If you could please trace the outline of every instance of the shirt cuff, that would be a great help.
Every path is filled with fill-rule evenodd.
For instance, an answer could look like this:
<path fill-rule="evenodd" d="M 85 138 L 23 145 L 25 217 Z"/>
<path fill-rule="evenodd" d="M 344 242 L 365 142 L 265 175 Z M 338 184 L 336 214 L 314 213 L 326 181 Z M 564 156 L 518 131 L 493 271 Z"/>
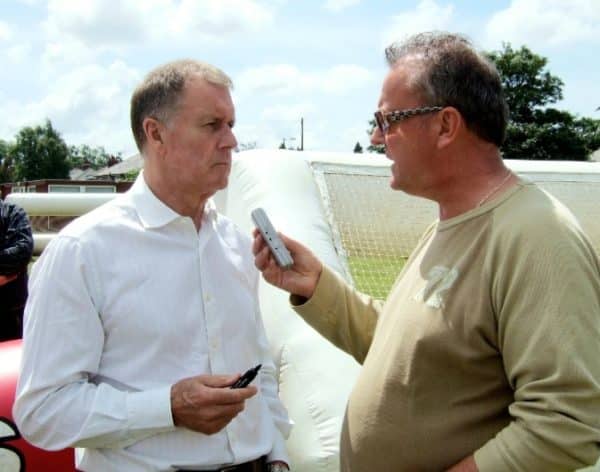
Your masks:
<path fill-rule="evenodd" d="M 138 392 L 129 392 L 127 398 L 127 407 L 129 422 L 129 429 L 134 431 L 161 428 L 174 428 L 174 422 L 172 417 L 170 396 L 171 386 Z"/>
<path fill-rule="evenodd" d="M 329 325 L 329 327 L 335 326 L 337 319 L 334 313 L 334 309 L 343 286 L 345 286 L 345 281 L 335 271 L 324 265 L 318 282 L 312 297 L 309 299 L 295 295 L 290 296 L 290 302 L 294 310 L 309 322 L 313 321 L 319 325 L 324 324 Z"/>
<path fill-rule="evenodd" d="M 499 470 L 507 470 L 511 468 L 504 460 L 493 440 L 490 440 L 482 447 L 474 452 L 473 456 L 478 469 L 481 472 Z"/>

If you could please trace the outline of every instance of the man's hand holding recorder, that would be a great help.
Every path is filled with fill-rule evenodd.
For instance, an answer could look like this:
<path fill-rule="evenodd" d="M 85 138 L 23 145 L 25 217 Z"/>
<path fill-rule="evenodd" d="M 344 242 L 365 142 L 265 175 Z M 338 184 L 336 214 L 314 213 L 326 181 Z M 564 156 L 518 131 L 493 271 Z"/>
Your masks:
<path fill-rule="evenodd" d="M 268 228 L 261 228 L 258 221 L 253 218 L 257 228 L 254 232 L 253 252 L 255 256 L 255 265 L 263 274 L 266 281 L 295 295 L 309 299 L 313 294 L 322 270 L 322 263 L 310 250 L 298 242 L 282 234 L 275 232 L 267 219 Z M 271 247 L 278 248 L 282 247 L 288 250 L 292 260 L 292 264 L 286 268 L 279 265 Z"/>

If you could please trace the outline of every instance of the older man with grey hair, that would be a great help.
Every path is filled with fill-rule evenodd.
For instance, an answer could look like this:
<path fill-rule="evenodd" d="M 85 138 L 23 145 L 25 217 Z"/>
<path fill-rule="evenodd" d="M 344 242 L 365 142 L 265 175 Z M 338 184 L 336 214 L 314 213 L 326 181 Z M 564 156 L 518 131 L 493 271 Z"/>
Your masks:
<path fill-rule="evenodd" d="M 241 234 L 232 222 L 217 212 L 210 197 L 227 185 L 236 140 L 233 134 L 235 112 L 230 94 L 231 80 L 218 68 L 196 61 L 177 61 L 154 69 L 136 89 L 131 100 L 131 127 L 145 167 L 129 191 L 71 223 L 51 242 L 33 268 L 25 321 L 23 358 L 13 415 L 24 437 L 39 447 L 53 450 L 76 446 L 76 467 L 83 471 L 127 471 L 222 470 L 242 472 L 288 470 L 285 442 L 291 425 L 278 396 L 278 386 L 257 302 L 258 273 L 253 265 L 250 237 Z M 247 386 L 232 388 L 242 372 L 261 363 L 257 380 Z"/>

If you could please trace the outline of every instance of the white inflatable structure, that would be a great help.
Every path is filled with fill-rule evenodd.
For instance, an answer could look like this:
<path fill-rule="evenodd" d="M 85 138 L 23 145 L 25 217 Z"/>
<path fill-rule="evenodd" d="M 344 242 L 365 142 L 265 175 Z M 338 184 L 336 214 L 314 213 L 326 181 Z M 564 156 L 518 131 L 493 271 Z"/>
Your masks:
<path fill-rule="evenodd" d="M 255 207 L 264 207 L 276 228 L 309 246 L 324 262 L 364 290 L 383 299 L 403 260 L 407 257 L 422 232 L 437 216 L 437 206 L 429 201 L 392 191 L 388 186 L 390 161 L 379 155 L 257 150 L 236 154 L 228 188 L 214 196 L 218 209 L 234 220 L 249 235 L 253 227 L 249 214 Z M 352 358 L 326 341 L 290 309 L 287 294 L 263 282 L 261 286 L 261 307 L 274 358 L 279 368 L 280 394 L 295 425 L 288 442 L 293 470 L 299 472 L 337 472 L 339 468 L 338 447 L 340 429 L 347 399 L 360 367 Z M 509 166 L 521 176 L 537 182 L 571 208 L 592 240 L 596 250 L 600 252 L 600 163 L 572 162 L 506 161 Z M 19 203 L 29 212 L 38 213 L 32 194 L 12 194 L 10 199 Z M 46 208 L 47 215 L 57 214 Z M 64 195 L 68 199 L 82 196 Z M 382 274 L 389 279 L 381 283 Z"/>
<path fill-rule="evenodd" d="M 325 340 L 291 310 L 286 293 L 263 282 L 261 286 L 260 300 L 265 326 L 279 370 L 280 395 L 295 425 L 287 442 L 294 472 L 339 471 L 338 445 L 340 429 L 346 401 L 360 367 L 356 361 Z M 277 229 L 307 244 L 327 264 L 344 275 L 348 269 L 335 250 L 334 238 L 311 164 L 311 155 L 294 151 L 286 152 L 250 151 L 236 156 L 228 188 L 216 196 L 217 207 L 235 221 L 245 232 L 250 233 L 253 227 L 250 217 L 251 210 L 257 207 L 264 208 Z"/>

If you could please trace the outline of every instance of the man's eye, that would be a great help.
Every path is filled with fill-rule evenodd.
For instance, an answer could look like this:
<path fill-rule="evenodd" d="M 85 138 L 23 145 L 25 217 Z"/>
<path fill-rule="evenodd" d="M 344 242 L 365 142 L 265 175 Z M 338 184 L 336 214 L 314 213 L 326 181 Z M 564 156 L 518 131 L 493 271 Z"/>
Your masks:
<path fill-rule="evenodd" d="M 215 131 L 219 130 L 223 127 L 225 122 L 221 120 L 215 120 L 213 121 L 207 122 L 202 126 L 208 127 Z M 229 121 L 231 122 L 226 122 L 226 124 L 229 128 L 233 128 L 233 127 L 235 123 L 234 121 Z"/>

